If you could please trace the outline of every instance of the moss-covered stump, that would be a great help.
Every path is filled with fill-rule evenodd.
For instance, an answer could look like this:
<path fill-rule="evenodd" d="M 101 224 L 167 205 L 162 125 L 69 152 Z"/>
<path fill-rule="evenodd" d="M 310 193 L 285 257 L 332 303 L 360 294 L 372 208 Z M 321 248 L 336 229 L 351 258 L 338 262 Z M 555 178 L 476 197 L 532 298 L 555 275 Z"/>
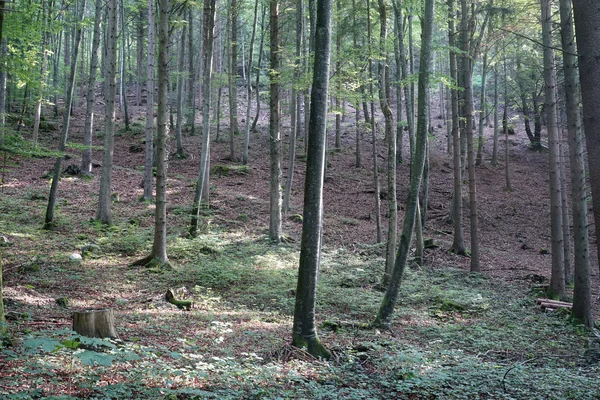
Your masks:
<path fill-rule="evenodd" d="M 176 306 L 180 309 L 183 310 L 190 311 L 192 306 L 192 301 L 177 300 L 174 295 L 173 290 L 169 289 L 168 289 L 165 295 L 165 299 L 167 302 Z"/>
<path fill-rule="evenodd" d="M 113 310 L 109 308 L 110 309 L 96 310 L 92 310 L 77 312 L 73 313 L 73 330 L 83 336 L 98 338 L 105 338 L 118 339 L 115 327 L 115 319 Z"/>

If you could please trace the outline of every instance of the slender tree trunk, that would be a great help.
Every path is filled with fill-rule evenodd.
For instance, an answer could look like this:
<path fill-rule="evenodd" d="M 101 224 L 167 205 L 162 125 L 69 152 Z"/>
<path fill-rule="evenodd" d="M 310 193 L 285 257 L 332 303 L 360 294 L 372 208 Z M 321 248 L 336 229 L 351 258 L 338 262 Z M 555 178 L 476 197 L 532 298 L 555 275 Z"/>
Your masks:
<path fill-rule="evenodd" d="M 127 89 L 125 61 L 126 55 L 126 38 L 125 9 L 125 0 L 121 0 L 121 36 L 122 40 L 120 81 L 121 85 L 120 90 L 121 100 L 123 107 L 124 120 L 125 126 L 125 130 L 128 131 L 130 130 L 129 125 L 129 116 L 127 98 Z"/>
<path fill-rule="evenodd" d="M 261 24 L 261 38 L 259 48 L 257 64 L 256 81 L 256 89 L 257 93 L 256 100 L 256 110 L 255 117 L 253 120 L 251 130 L 256 133 L 257 129 L 257 123 L 260 116 L 260 79 L 262 60 L 264 44 L 265 30 L 265 24 L 264 24 L 267 7 L 263 5 L 262 9 Z"/>
<path fill-rule="evenodd" d="M 143 197 L 144 201 L 151 201 L 153 196 L 153 150 L 154 128 L 154 81 L 155 67 L 154 63 L 155 55 L 154 15 L 154 0 L 148 0 L 148 29 L 147 84 L 146 115 L 145 128 L 145 153 L 144 176 L 144 192 Z"/>
<path fill-rule="evenodd" d="M 270 41 L 271 45 L 270 68 L 271 72 L 270 91 L 270 123 L 269 127 L 270 137 L 270 218 L 269 233 L 270 239 L 276 243 L 280 243 L 282 232 L 281 211 L 282 207 L 281 190 L 281 138 L 279 116 L 280 111 L 279 96 L 280 49 L 279 48 L 279 19 L 278 0 L 270 0 Z"/>
<path fill-rule="evenodd" d="M 249 156 L 250 128 L 251 123 L 250 120 L 252 93 L 251 76 L 254 46 L 257 26 L 258 12 L 259 1 L 255 0 L 252 30 L 248 57 L 246 89 L 247 89 L 246 95 L 247 99 L 246 118 L 246 122 L 244 134 L 244 139 L 242 161 L 243 165 L 247 165 Z M 257 85 L 257 97 L 259 94 L 259 89 Z"/>
<path fill-rule="evenodd" d="M 499 104 L 498 97 L 498 72 L 496 67 L 494 70 L 494 113 L 493 130 L 494 128 L 493 137 L 493 143 L 492 158 L 491 163 L 494 167 L 498 165 L 498 152 L 499 130 L 499 126 L 498 128 L 499 120 L 499 115 L 498 108 Z"/>
<path fill-rule="evenodd" d="M 572 9 L 570 0 L 560 0 L 562 49 L 566 51 L 563 54 L 563 62 L 568 132 L 569 153 L 571 172 L 571 189 L 573 213 L 574 267 L 573 316 L 582 321 L 587 329 L 591 329 L 593 325 L 591 306 L 590 264 L 589 257 L 589 237 L 588 228 L 586 183 L 584 159 L 583 138 L 581 127 L 581 118 L 578 105 L 580 92 L 577 79 L 577 62 L 585 66 L 588 60 L 585 51 L 580 50 L 583 62 L 579 61 L 574 55 L 576 51 L 574 40 Z M 580 43 L 585 46 L 587 37 L 580 39 Z M 580 14 L 575 16 L 580 21 Z M 585 28 L 579 31 L 585 33 Z M 596 23 L 600 23 L 599 17 Z"/>
<path fill-rule="evenodd" d="M 452 204 L 453 238 L 453 243 L 450 251 L 460 255 L 466 255 L 462 228 L 463 222 L 462 199 L 461 149 L 461 145 L 459 125 L 458 91 L 454 86 L 451 90 L 452 124 L 453 150 L 453 189 Z M 449 43 L 451 48 L 449 56 L 451 77 L 456 81 L 458 76 L 456 54 L 452 49 L 456 47 L 454 19 L 455 15 L 454 4 L 454 0 L 448 0 L 448 21 Z"/>
<path fill-rule="evenodd" d="M 93 35 L 90 66 L 90 73 L 88 79 L 88 83 L 86 99 L 86 117 L 84 125 L 84 131 L 82 160 L 81 169 L 84 174 L 89 175 L 92 173 L 92 145 L 94 118 L 95 95 L 95 91 L 98 61 L 98 51 L 100 39 L 100 26 L 102 14 L 102 1 L 96 0 L 95 13 L 95 17 Z"/>
<path fill-rule="evenodd" d="M 509 167 L 510 162 L 509 155 L 508 125 L 508 98 L 508 80 L 506 64 L 506 55 L 504 49 L 504 58 L 503 62 L 504 74 L 504 99 L 503 122 L 503 132 L 505 140 L 505 157 L 504 155 L 505 163 L 504 167 L 505 173 L 505 180 L 506 184 L 505 189 L 508 192 L 512 191 Z"/>
<path fill-rule="evenodd" d="M 562 299 L 565 295 L 563 236 L 563 226 L 561 204 L 560 168 L 559 147 L 559 142 L 557 122 L 556 89 L 556 73 L 554 67 L 555 60 L 552 45 L 551 30 L 552 32 L 551 7 L 550 0 L 540 0 L 541 7 L 542 33 L 544 48 L 545 107 L 547 119 L 549 154 L 549 171 L 551 211 L 552 257 L 552 273 L 550 285 L 551 290 Z"/>
<path fill-rule="evenodd" d="M 310 125 L 308 131 L 310 137 L 307 158 L 307 170 L 305 184 L 304 207 L 304 216 L 296 298 L 292 336 L 294 346 L 307 348 L 308 352 L 316 357 L 330 358 L 331 354 L 320 342 L 317 333 L 315 323 L 316 294 L 317 278 L 321 256 L 323 201 L 323 187 L 325 163 L 325 137 L 330 61 L 331 33 L 331 0 L 318 0 L 315 58 L 311 102 Z"/>
<path fill-rule="evenodd" d="M 36 103 L 32 139 L 34 146 L 37 146 L 38 143 L 39 129 L 41 117 L 42 103 L 45 96 L 46 78 L 48 62 L 47 45 L 48 40 L 47 23 L 47 6 L 46 1 L 42 0 L 42 17 L 43 21 L 42 44 L 41 77 L 38 98 Z"/>
<path fill-rule="evenodd" d="M 177 108 L 176 131 L 176 138 L 177 150 L 175 156 L 176 158 L 183 159 L 187 157 L 184 150 L 182 140 L 183 118 L 183 99 L 184 95 L 183 90 L 185 79 L 184 80 L 185 54 L 186 27 L 184 24 L 181 34 L 181 39 L 179 43 L 179 49 L 180 51 L 178 63 L 177 95 Z"/>
<path fill-rule="evenodd" d="M 158 72 L 157 76 L 158 86 L 157 131 L 157 140 L 156 147 L 157 151 L 156 184 L 156 200 L 154 234 L 152 250 L 149 256 L 134 263 L 136 265 L 149 265 L 157 263 L 161 265 L 168 264 L 167 247 L 166 243 L 167 231 L 166 209 L 167 203 L 166 198 L 167 170 L 168 148 L 167 150 L 168 138 L 167 113 L 168 105 L 168 64 L 169 26 L 169 0 L 158 0 L 158 7 L 159 16 L 158 31 Z"/>
<path fill-rule="evenodd" d="M 44 228 L 51 229 L 54 223 L 54 211 L 58 186 L 60 178 L 63 158 L 63 154 L 66 148 L 69 130 L 71 113 L 69 111 L 72 105 L 76 76 L 78 55 L 82 26 L 78 23 L 77 26 L 73 51 L 74 55 L 70 69 L 70 73 L 67 85 L 65 107 L 66 105 L 63 121 L 63 125 L 61 137 L 58 148 L 60 154 L 55 161 L 54 172 L 50 191 L 48 204 L 46 212 Z M 80 16 L 78 15 L 78 22 L 83 20 L 86 0 L 82 0 Z"/>
<path fill-rule="evenodd" d="M 395 73 L 397 82 L 396 85 L 396 140 L 397 144 L 396 157 L 396 164 L 403 164 L 403 141 L 402 106 L 402 65 L 399 42 L 403 40 L 403 32 L 401 31 L 402 21 L 398 19 L 398 14 L 396 1 L 392 1 L 394 12 L 394 30 L 395 34 L 394 43 L 394 50 L 396 65 L 396 69 Z M 357 47 L 355 43 L 355 48 Z"/>
<path fill-rule="evenodd" d="M 380 193 L 380 189 L 377 154 L 377 127 L 374 115 L 374 102 L 371 100 L 371 121 L 373 168 L 374 189 L 375 195 L 376 238 L 376 242 L 380 243 L 382 239 Z M 369 53 L 369 62 L 368 64 L 370 81 L 369 86 L 369 92 L 371 99 L 374 99 L 373 76 L 373 62 L 372 41 L 370 12 L 370 2 L 367 2 L 367 37 Z"/>
<path fill-rule="evenodd" d="M 473 110 L 472 87 L 472 67 L 471 60 L 469 56 L 471 50 L 469 34 L 469 11 L 467 5 L 467 0 L 461 0 L 461 20 L 462 52 L 463 50 L 461 72 L 463 77 L 464 97 L 464 114 L 465 120 L 464 131 L 464 135 L 467 139 L 467 155 L 469 186 L 470 223 L 471 243 L 471 263 L 470 268 L 471 272 L 476 272 L 480 270 L 479 259 L 478 224 L 476 193 L 475 170 L 475 165 L 473 143 Z"/>
<path fill-rule="evenodd" d="M 235 159 L 235 149 L 234 136 L 239 133 L 237 115 L 237 65 L 237 27 L 238 11 L 237 0 L 230 0 L 230 18 L 228 21 L 231 29 L 230 40 L 230 51 L 228 60 L 229 68 L 229 73 L 228 77 L 229 81 L 229 101 L 230 123 L 230 133 L 229 137 L 230 151 L 230 158 L 233 162 Z"/>
<path fill-rule="evenodd" d="M 290 134 L 289 155 L 287 176 L 283 201 L 283 211 L 287 213 L 291 210 L 291 193 L 293 181 L 296 155 L 296 138 L 298 134 L 299 121 L 300 119 L 299 94 L 295 87 L 292 88 L 292 111 L 290 129 Z M 295 75 L 297 80 L 300 80 L 301 74 L 300 64 L 303 41 L 303 23 L 304 19 L 302 2 L 297 3 L 296 18 L 296 60 Z"/>
<path fill-rule="evenodd" d="M 568 201 L 567 190 L 567 180 L 565 168 L 565 162 L 561 160 L 560 167 L 561 199 L 561 208 L 563 228 L 562 232 L 563 236 L 564 268 L 564 277 L 566 286 L 573 284 L 573 271 L 571 267 L 571 238 Z M 568 155 L 566 147 L 568 145 L 563 140 L 563 135 L 559 134 L 559 139 L 561 143 L 559 145 L 559 157 L 563 160 L 568 160 Z M 560 132 L 563 129 L 559 129 Z"/>
<path fill-rule="evenodd" d="M 384 285 L 387 284 L 392 273 L 394 266 L 396 252 L 397 230 L 398 219 L 397 214 L 396 173 L 396 164 L 397 138 L 394 132 L 394 127 L 393 114 L 389 104 L 391 100 L 389 78 L 389 67 L 387 64 L 387 55 L 385 49 L 385 44 L 387 36 L 387 13 L 385 0 L 379 0 L 380 28 L 380 48 L 382 61 L 379 65 L 379 72 L 380 90 L 379 95 L 380 103 L 385 119 L 385 135 L 388 147 L 387 168 L 388 177 L 387 181 L 388 189 L 388 194 L 387 198 L 388 206 L 388 226 L 386 252 L 386 265 L 383 280 Z"/>
<path fill-rule="evenodd" d="M 482 76 L 480 98 L 480 106 L 478 128 L 478 140 L 477 155 L 475 165 L 481 165 L 483 159 L 484 141 L 485 143 L 484 132 L 484 122 L 487 111 L 486 100 L 486 81 L 488 69 L 488 53 L 486 49 L 483 57 Z"/>
<path fill-rule="evenodd" d="M 203 101 L 202 108 L 203 133 L 200 167 L 194 198 L 190 228 L 189 234 L 193 237 L 197 236 L 200 208 L 200 203 L 204 193 L 204 188 L 207 183 L 209 176 L 210 162 L 209 158 L 210 134 L 210 96 L 212 72 L 212 60 L 214 36 L 215 14 L 215 0 L 206 0 L 204 6 L 203 36 L 202 75 L 202 97 Z"/>
<path fill-rule="evenodd" d="M 188 114 L 186 120 L 186 124 L 191 136 L 195 135 L 195 110 L 196 88 L 194 60 L 194 52 L 193 33 L 194 19 L 192 6 L 188 7 L 188 38 L 187 42 L 188 46 L 188 67 L 187 86 L 188 90 L 187 105 L 187 110 Z"/>
<path fill-rule="evenodd" d="M 117 26 L 117 13 L 118 11 L 117 0 L 110 0 L 108 3 L 108 19 L 107 23 L 108 31 L 108 35 L 106 44 L 107 58 L 106 62 L 105 87 L 106 100 L 105 109 L 105 120 L 104 151 L 97 217 L 103 224 L 111 224 L 111 186 L 113 158 L 114 137 L 115 123 L 116 119 L 115 112 L 116 78 Z"/>
<path fill-rule="evenodd" d="M 405 216 L 394 268 L 391 278 L 373 325 L 378 326 L 385 326 L 389 325 L 393 313 L 407 260 L 415 224 L 417 217 L 418 201 L 425 158 L 427 134 L 426 92 L 429 86 L 429 76 L 431 72 L 431 63 L 433 28 L 433 22 L 434 0 L 425 0 L 423 20 L 421 51 L 419 79 L 417 131 L 413 158 L 411 162 L 411 175 Z"/>

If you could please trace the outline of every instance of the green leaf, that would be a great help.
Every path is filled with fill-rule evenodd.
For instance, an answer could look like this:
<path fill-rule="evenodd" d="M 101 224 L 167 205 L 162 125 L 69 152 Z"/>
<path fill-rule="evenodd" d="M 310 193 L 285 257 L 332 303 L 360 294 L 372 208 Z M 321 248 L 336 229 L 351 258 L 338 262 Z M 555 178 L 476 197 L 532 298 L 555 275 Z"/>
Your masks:
<path fill-rule="evenodd" d="M 23 342 L 23 346 L 27 348 L 31 348 L 36 349 L 41 347 L 43 351 L 48 352 L 52 352 L 62 347 L 61 343 L 56 340 L 47 338 L 42 338 L 40 339 L 28 339 Z"/>
<path fill-rule="evenodd" d="M 75 357 L 79 358 L 84 365 L 94 365 L 107 366 L 111 366 L 115 358 L 114 356 L 87 350 L 83 351 L 84 352 L 74 354 Z"/>

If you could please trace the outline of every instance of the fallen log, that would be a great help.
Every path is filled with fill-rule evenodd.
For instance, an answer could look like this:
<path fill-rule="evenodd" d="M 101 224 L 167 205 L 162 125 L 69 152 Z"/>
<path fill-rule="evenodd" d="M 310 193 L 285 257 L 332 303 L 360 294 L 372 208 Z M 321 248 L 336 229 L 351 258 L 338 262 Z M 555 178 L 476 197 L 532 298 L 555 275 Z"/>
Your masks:
<path fill-rule="evenodd" d="M 553 304 L 555 305 L 572 306 L 572 303 L 555 300 L 544 298 L 538 298 L 537 300 L 536 298 L 536 303 L 541 305 L 543 303 Z"/>
<path fill-rule="evenodd" d="M 170 303 L 176 306 L 180 309 L 190 311 L 192 306 L 192 302 L 190 301 L 177 300 L 174 295 L 173 291 L 170 289 L 168 289 L 165 295 L 165 300 Z"/>

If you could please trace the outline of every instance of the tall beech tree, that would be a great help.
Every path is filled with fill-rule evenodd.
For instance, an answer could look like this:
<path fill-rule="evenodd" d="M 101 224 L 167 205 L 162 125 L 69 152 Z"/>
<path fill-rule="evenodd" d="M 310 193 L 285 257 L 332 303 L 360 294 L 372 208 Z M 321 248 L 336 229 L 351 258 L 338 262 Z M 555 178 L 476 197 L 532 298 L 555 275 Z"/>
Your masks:
<path fill-rule="evenodd" d="M 100 183 L 99 200 L 96 218 L 101 222 L 105 224 L 111 224 L 112 183 L 113 152 L 114 150 L 114 133 L 116 121 L 115 108 L 116 82 L 117 28 L 117 19 L 118 5 L 117 0 L 109 0 L 107 4 L 107 12 L 108 16 L 107 25 L 106 52 L 105 91 L 104 151 L 103 153 L 102 174 Z"/>
<path fill-rule="evenodd" d="M 280 103 L 279 99 L 280 83 L 280 65 L 279 18 L 279 9 L 278 0 L 270 0 L 270 116 L 269 125 L 270 159 L 270 212 L 269 235 L 270 239 L 278 244 L 281 240 L 282 232 L 282 223 L 281 219 L 282 207 L 282 198 L 281 183 L 282 179 L 281 164 L 281 143 L 280 120 Z"/>
<path fill-rule="evenodd" d="M 54 212 L 58 185 L 62 169 L 62 163 L 67 143 L 71 117 L 70 111 L 73 101 L 74 90 L 76 78 L 78 55 L 80 45 L 82 29 L 82 23 L 84 15 L 86 0 L 82 0 L 80 6 L 80 12 L 77 18 L 79 22 L 76 27 L 73 49 L 73 56 L 70 68 L 70 73 L 67 82 L 65 107 L 65 111 L 63 121 L 62 131 L 58 148 L 60 154 L 55 161 L 54 170 L 46 213 L 44 227 L 48 229 L 52 228 L 54 221 Z"/>
<path fill-rule="evenodd" d="M 158 0 L 158 7 L 159 16 L 158 31 L 158 72 L 157 76 L 158 84 L 157 133 L 156 154 L 156 200 L 154 234 L 153 245 L 150 255 L 134 263 L 134 265 L 146 265 L 155 264 L 164 265 L 168 263 L 166 240 L 167 225 L 166 216 L 166 193 L 168 158 L 167 150 L 168 136 L 167 114 L 168 104 L 168 56 L 169 34 L 169 0 Z"/>
<path fill-rule="evenodd" d="M 202 129 L 202 145 L 200 161 L 200 167 L 194 196 L 189 234 L 192 238 L 197 235 L 201 205 L 201 201 L 204 195 L 204 190 L 209 177 L 210 161 L 210 110 L 213 48 L 214 38 L 215 16 L 215 0 L 206 0 L 204 5 L 203 22 L 202 71 L 202 120 L 203 124 Z"/>
<path fill-rule="evenodd" d="M 90 66 L 90 71 L 87 84 L 86 107 L 86 111 L 84 127 L 84 134 L 83 143 L 84 147 L 82 155 L 81 169 L 83 173 L 88 175 L 92 173 L 92 148 L 94 117 L 95 95 L 96 80 L 98 65 L 98 51 L 101 33 L 100 31 L 102 14 L 102 8 L 103 2 L 100 0 L 95 0 L 95 10 L 94 23 L 92 44 Z"/>
<path fill-rule="evenodd" d="M 310 136 L 307 155 L 307 169 L 305 183 L 303 223 L 298 278 L 292 335 L 293 345 L 297 347 L 306 348 L 309 353 L 316 357 L 330 358 L 331 354 L 321 343 L 318 337 L 315 324 L 316 293 L 317 279 L 321 256 L 323 208 L 323 189 L 325 165 L 327 110 L 327 101 L 329 82 L 331 40 L 332 0 L 317 0 L 314 73 L 312 83 L 310 115 L 308 132 Z"/>
<path fill-rule="evenodd" d="M 394 267 L 392 274 L 377 315 L 373 323 L 376 326 L 386 326 L 390 323 L 397 299 L 411 244 L 417 213 L 422 176 L 424 167 L 427 136 L 427 114 L 426 93 L 429 87 L 431 68 L 434 4 L 434 0 L 425 0 L 424 14 L 422 20 L 421 50 L 418 86 L 418 103 L 417 126 L 414 151 L 411 162 L 411 174 L 405 215 Z"/>
<path fill-rule="evenodd" d="M 147 78 L 146 85 L 147 89 L 146 106 L 145 137 L 145 154 L 143 187 L 144 185 L 143 200 L 148 201 L 152 200 L 153 194 L 153 156 L 154 126 L 154 113 L 155 63 L 155 42 L 154 19 L 154 0 L 148 0 L 148 33 L 147 66 Z"/>
<path fill-rule="evenodd" d="M 600 118 L 600 48 L 598 44 L 600 40 L 600 13 L 590 11 L 597 10 L 597 2 L 593 0 L 573 0 L 573 10 L 574 20 L 577 31 L 577 48 L 582 101 L 583 105 L 583 119 L 588 157 L 590 180 L 593 204 L 593 211 L 596 229 L 596 242 L 600 252 L 600 193 L 600 126 L 598 122 Z M 586 233 L 581 229 L 586 227 L 587 217 L 584 221 L 582 214 L 576 216 L 575 210 L 582 207 L 586 211 L 585 195 L 582 191 L 578 196 L 573 192 L 575 247 L 575 254 L 573 315 L 584 321 L 586 327 L 591 327 L 593 323 L 591 319 L 591 300 L 589 276 L 589 271 L 586 271 L 585 252 L 579 245 L 585 240 L 581 235 Z M 580 139 L 576 144 L 578 138 L 569 134 L 573 190 L 582 189 L 584 183 L 580 180 L 575 183 L 574 172 L 582 169 L 583 156 Z M 569 6 L 561 1 L 561 18 Z M 563 17 L 562 27 L 564 31 L 567 24 Z M 567 46 L 566 51 L 572 53 L 572 46 Z"/>

